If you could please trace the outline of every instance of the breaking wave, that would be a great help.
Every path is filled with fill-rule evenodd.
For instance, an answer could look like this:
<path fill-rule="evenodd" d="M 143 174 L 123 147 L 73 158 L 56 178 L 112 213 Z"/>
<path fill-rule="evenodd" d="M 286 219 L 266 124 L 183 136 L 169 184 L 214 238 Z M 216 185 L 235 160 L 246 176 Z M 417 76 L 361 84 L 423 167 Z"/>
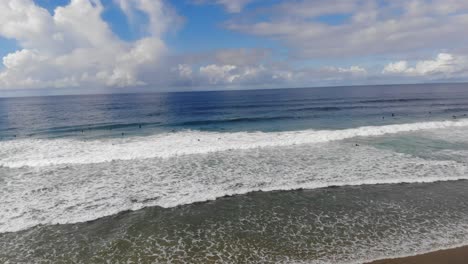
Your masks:
<path fill-rule="evenodd" d="M 36 167 L 65 164 L 90 164 L 121 160 L 131 160 L 153 158 L 168 158 L 182 155 L 195 154 L 269 147 L 289 146 L 293 145 L 319 143 L 341 140 L 357 137 L 368 137 L 424 130 L 461 127 L 468 126 L 468 119 L 463 120 L 426 122 L 377 126 L 369 126 L 339 130 L 310 130 L 279 132 L 223 132 L 185 131 L 159 134 L 143 137 L 128 137 L 90 140 L 86 141 L 77 139 L 23 139 L 0 142 L 0 166 L 12 168 L 16 168 L 25 166 Z"/>
<path fill-rule="evenodd" d="M 74 139 L 26 140 L 5 141 L 0 143 L 0 205 L 3 211 L 0 215 L 0 232 L 13 232 L 39 225 L 62 224 L 88 221 L 130 210 L 136 210 L 150 206 L 171 207 L 216 199 L 220 197 L 243 194 L 255 191 L 268 191 L 322 188 L 332 186 L 429 182 L 468 179 L 466 159 L 451 159 L 450 149 L 444 152 L 443 158 L 425 158 L 367 145 L 355 147 L 355 143 L 341 140 L 356 137 L 365 137 L 425 130 L 430 130 L 438 137 L 445 133 L 451 133 L 452 128 L 468 126 L 468 120 L 430 122 L 323 131 L 310 130 L 285 132 L 225 133 L 190 131 L 163 134 L 144 137 L 83 141 Z M 468 151 L 457 150 L 452 154 L 458 157 L 468 157 Z M 458 140 L 461 133 L 454 132 Z"/>

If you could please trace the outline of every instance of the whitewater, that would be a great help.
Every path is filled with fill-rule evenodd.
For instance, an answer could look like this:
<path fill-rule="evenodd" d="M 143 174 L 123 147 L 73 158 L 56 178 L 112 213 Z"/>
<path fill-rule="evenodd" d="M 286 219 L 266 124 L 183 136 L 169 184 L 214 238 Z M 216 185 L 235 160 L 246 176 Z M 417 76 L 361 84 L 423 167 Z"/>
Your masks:
<path fill-rule="evenodd" d="M 359 145 L 360 141 L 374 138 L 413 135 L 426 131 L 432 132 L 434 137 L 462 131 L 468 124 L 468 120 L 413 123 L 381 126 L 370 126 L 338 130 L 312 130 L 281 132 L 238 132 L 232 133 L 189 131 L 140 137 L 116 138 L 84 141 L 76 139 L 19 139 L 0 143 L 0 168 L 2 184 L 0 188 L 0 206 L 5 210 L 0 216 L 0 233 L 18 231 L 38 225 L 46 225 L 84 222 L 130 210 L 137 210 L 150 206 L 171 207 L 216 199 L 220 197 L 243 194 L 255 191 L 269 191 L 322 188 L 332 186 L 375 184 L 416 183 L 467 179 L 467 163 L 463 161 L 468 152 L 457 150 L 444 150 L 443 155 L 462 155 L 462 161 L 442 158 L 428 159 L 367 144 Z"/>
<path fill-rule="evenodd" d="M 65 164 L 87 164 L 107 162 L 119 160 L 130 160 L 154 158 L 167 158 L 184 155 L 269 147 L 292 146 L 290 145 L 320 143 L 348 139 L 356 137 L 369 137 L 435 129 L 468 127 L 468 119 L 453 121 L 443 121 L 421 122 L 380 126 L 368 126 L 338 130 L 310 130 L 279 132 L 225 132 L 187 131 L 172 133 L 163 133 L 145 137 L 126 137 L 88 140 L 72 139 L 27 139 L 13 140 L 0 142 L 0 166 L 12 168 L 17 168 L 25 166 L 36 167 Z"/>

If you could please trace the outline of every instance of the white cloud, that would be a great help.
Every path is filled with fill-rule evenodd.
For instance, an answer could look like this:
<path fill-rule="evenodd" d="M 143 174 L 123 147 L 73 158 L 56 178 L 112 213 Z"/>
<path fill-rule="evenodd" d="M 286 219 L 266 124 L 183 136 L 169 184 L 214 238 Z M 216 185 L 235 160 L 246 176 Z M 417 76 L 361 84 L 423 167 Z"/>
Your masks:
<path fill-rule="evenodd" d="M 442 73 L 446 73 L 450 74 L 456 71 L 458 66 L 456 61 L 454 57 L 450 54 L 444 53 L 439 53 L 435 60 L 431 60 L 419 61 L 414 68 L 407 69 L 408 72 L 416 74 L 423 75 Z"/>
<path fill-rule="evenodd" d="M 289 80 L 293 82 L 307 84 L 309 83 L 322 85 L 337 84 L 346 81 L 348 85 L 354 81 L 365 81 L 368 76 L 368 73 L 366 69 L 360 66 L 353 65 L 347 68 L 340 67 L 328 66 L 320 68 L 307 68 L 291 71 L 291 75 Z"/>
<path fill-rule="evenodd" d="M 325 85 L 336 84 L 344 81 L 357 82 L 366 80 L 368 73 L 366 69 L 359 66 L 351 66 L 347 68 L 328 66 L 330 67 L 315 68 L 309 67 L 300 69 L 292 68 L 287 65 L 274 65 L 272 62 L 267 65 L 259 64 L 221 64 L 220 62 L 197 67 L 191 66 L 187 64 L 181 64 L 171 70 L 176 73 L 182 85 L 201 86 L 206 89 L 208 86 L 223 87 L 240 87 L 247 86 L 252 88 L 258 86 L 264 86 L 264 87 L 281 85 L 290 86 Z"/>
<path fill-rule="evenodd" d="M 77 86 L 83 85 L 94 86 L 135 86 L 145 84 L 145 77 L 140 74 L 146 70 L 155 68 L 162 59 L 167 49 L 162 39 L 162 35 L 167 29 L 174 13 L 165 7 L 161 0 L 120 0 L 119 2 L 126 12 L 130 14 L 131 10 L 138 10 L 145 13 L 149 19 L 147 35 L 133 42 L 126 42 L 119 39 L 111 30 L 109 26 L 101 17 L 104 8 L 99 0 L 72 0 L 68 5 L 56 8 L 53 16 L 46 10 L 38 6 L 31 0 L 5 0 L 0 2 L 0 36 L 17 40 L 22 49 L 7 55 L 3 58 L 4 69 L 0 75 L 0 83 L 2 88 L 41 88 Z"/>
<path fill-rule="evenodd" d="M 227 84 L 225 85 L 236 84 L 253 84 L 268 81 L 268 83 L 271 83 L 272 74 L 269 69 L 265 68 L 263 65 L 249 66 L 223 65 L 210 64 L 212 65 L 203 66 L 199 68 L 199 73 L 202 78 L 206 78 L 210 84 L 216 85 L 220 85 Z M 270 80 L 266 80 L 267 77 Z"/>
<path fill-rule="evenodd" d="M 224 65 L 218 66 L 220 65 L 211 64 L 213 65 L 209 65 L 200 67 L 200 73 L 203 77 L 204 75 L 208 80 L 210 84 L 231 83 L 238 78 L 241 76 L 234 71 L 238 68 L 234 65 Z"/>
<path fill-rule="evenodd" d="M 345 1 L 335 0 L 326 1 L 310 0 L 283 1 L 268 9 L 264 9 L 260 12 L 255 11 L 241 18 L 234 18 L 226 23 L 228 29 L 262 37 L 266 37 L 284 44 L 289 48 L 291 57 L 312 59 L 321 58 L 334 58 L 381 55 L 410 54 L 435 50 L 458 48 L 468 45 L 468 40 L 465 36 L 468 25 L 468 1 L 462 0 L 414 0 L 372 1 L 350 0 Z"/>
<path fill-rule="evenodd" d="M 146 29 L 147 32 L 154 36 L 160 36 L 166 32 L 169 29 L 177 28 L 181 24 L 183 19 L 169 6 L 162 0 L 113 0 L 116 1 L 125 14 L 129 17 L 130 21 L 134 22 L 134 17 L 138 15 L 138 12 L 142 12 L 148 15 L 149 23 Z"/>
<path fill-rule="evenodd" d="M 180 78 L 185 79 L 191 79 L 192 77 L 193 71 L 190 65 L 184 64 L 179 64 L 177 67 L 173 68 L 173 71 L 177 72 Z"/>
<path fill-rule="evenodd" d="M 410 66 L 408 61 L 402 61 L 391 63 L 385 66 L 382 73 L 387 74 L 399 75 L 414 76 L 420 76 L 435 77 L 439 78 L 443 77 L 447 78 L 452 77 L 461 77 L 468 76 L 468 58 L 464 56 L 455 56 L 451 54 L 447 53 L 439 53 L 435 59 L 430 60 L 426 60 L 416 61 L 412 67 Z"/>
<path fill-rule="evenodd" d="M 332 67 L 331 69 L 336 71 L 340 73 L 349 73 L 353 75 L 365 75 L 367 74 L 367 70 L 359 66 L 355 66 L 355 65 L 348 68 L 344 68 L 340 67 L 336 68 Z"/>
<path fill-rule="evenodd" d="M 271 85 L 283 80 L 278 74 L 283 68 L 279 69 L 271 59 L 269 50 L 261 49 L 227 49 L 217 50 L 207 53 L 195 54 L 191 56 L 186 55 L 172 60 L 178 61 L 178 65 L 172 68 L 171 72 L 176 74 L 180 85 L 203 86 L 209 85 L 218 87 L 236 85 L 255 85 L 260 84 Z"/>
<path fill-rule="evenodd" d="M 408 69 L 408 65 L 407 61 L 399 61 L 397 62 L 389 63 L 389 64 L 385 66 L 383 72 L 381 73 L 387 73 L 391 74 L 398 73 L 403 73 Z"/>

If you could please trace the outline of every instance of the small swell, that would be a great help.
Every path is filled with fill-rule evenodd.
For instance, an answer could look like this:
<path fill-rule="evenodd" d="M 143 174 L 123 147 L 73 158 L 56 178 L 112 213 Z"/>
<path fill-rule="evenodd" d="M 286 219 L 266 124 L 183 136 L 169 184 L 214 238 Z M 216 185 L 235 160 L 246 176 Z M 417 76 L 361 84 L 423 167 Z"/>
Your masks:
<path fill-rule="evenodd" d="M 79 132 L 83 130 L 108 130 L 128 128 L 141 126 L 152 126 L 161 124 L 161 122 L 142 122 L 138 123 L 131 123 L 109 124 L 105 124 L 83 125 L 70 126 L 52 127 L 45 130 L 37 130 L 33 133 L 31 135 L 46 133 L 60 133 Z"/>
<path fill-rule="evenodd" d="M 429 98 L 425 99 L 419 98 L 408 99 L 400 98 L 402 99 L 395 98 L 397 99 L 384 99 L 366 100 L 362 100 L 358 102 L 363 103 L 403 103 L 412 102 L 429 101 L 433 101 L 438 100 L 440 99 Z"/>
<path fill-rule="evenodd" d="M 311 107 L 292 109 L 287 110 L 293 112 L 303 111 L 307 111 L 324 112 L 341 111 L 348 110 L 367 109 L 375 109 L 390 108 L 387 106 L 388 107 L 376 106 L 368 106 L 361 105 L 357 106 L 351 106 L 331 107 L 332 106 L 324 107 Z"/>
<path fill-rule="evenodd" d="M 339 111 L 344 109 L 346 107 L 337 107 L 326 106 L 322 107 L 309 107 L 297 109 L 291 109 L 288 111 L 317 111 L 322 112 L 335 111 Z"/>
<path fill-rule="evenodd" d="M 263 117 L 241 118 L 222 119 L 214 120 L 204 120 L 190 121 L 174 124 L 174 126 L 188 126 L 207 125 L 211 125 L 224 124 L 231 123 L 252 122 L 272 121 L 276 121 L 290 119 L 296 119 L 299 117 L 291 116 L 276 116 L 274 117 Z"/>
<path fill-rule="evenodd" d="M 458 113 L 463 112 L 468 113 L 468 108 L 448 108 L 450 109 L 445 109 L 444 112 L 449 113 Z"/>

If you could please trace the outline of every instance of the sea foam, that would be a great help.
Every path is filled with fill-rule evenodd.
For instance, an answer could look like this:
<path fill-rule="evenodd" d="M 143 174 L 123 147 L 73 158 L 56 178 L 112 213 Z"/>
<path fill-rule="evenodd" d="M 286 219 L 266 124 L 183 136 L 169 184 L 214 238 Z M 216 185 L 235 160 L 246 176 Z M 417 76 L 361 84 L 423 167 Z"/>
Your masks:
<path fill-rule="evenodd" d="M 279 132 L 220 132 L 186 131 L 171 133 L 165 133 L 143 137 L 128 137 L 90 140 L 70 139 L 23 139 L 0 142 L 0 166 L 12 168 L 16 168 L 25 166 L 36 167 L 65 164 L 90 164 L 121 160 L 132 160 L 154 158 L 168 158 L 181 155 L 206 153 L 268 147 L 291 146 L 291 145 L 321 143 L 359 137 L 368 137 L 424 130 L 463 127 L 468 126 L 468 120 L 458 120 L 456 121 L 445 121 L 425 122 L 379 126 L 369 126 L 338 130 L 310 130 Z"/>
<path fill-rule="evenodd" d="M 158 158 L 83 164 L 68 164 L 37 167 L 1 168 L 0 203 L 3 212 L 0 216 L 0 232 L 12 232 L 39 225 L 62 224 L 88 221 L 130 210 L 136 210 L 150 206 L 171 207 L 216 199 L 220 197 L 243 194 L 255 191 L 270 191 L 321 188 L 331 186 L 428 182 L 467 179 L 467 163 L 446 159 L 427 159 L 365 145 L 357 147 L 351 142 L 329 142 L 323 143 L 226 151 L 214 153 L 177 156 L 170 158 Z"/>

